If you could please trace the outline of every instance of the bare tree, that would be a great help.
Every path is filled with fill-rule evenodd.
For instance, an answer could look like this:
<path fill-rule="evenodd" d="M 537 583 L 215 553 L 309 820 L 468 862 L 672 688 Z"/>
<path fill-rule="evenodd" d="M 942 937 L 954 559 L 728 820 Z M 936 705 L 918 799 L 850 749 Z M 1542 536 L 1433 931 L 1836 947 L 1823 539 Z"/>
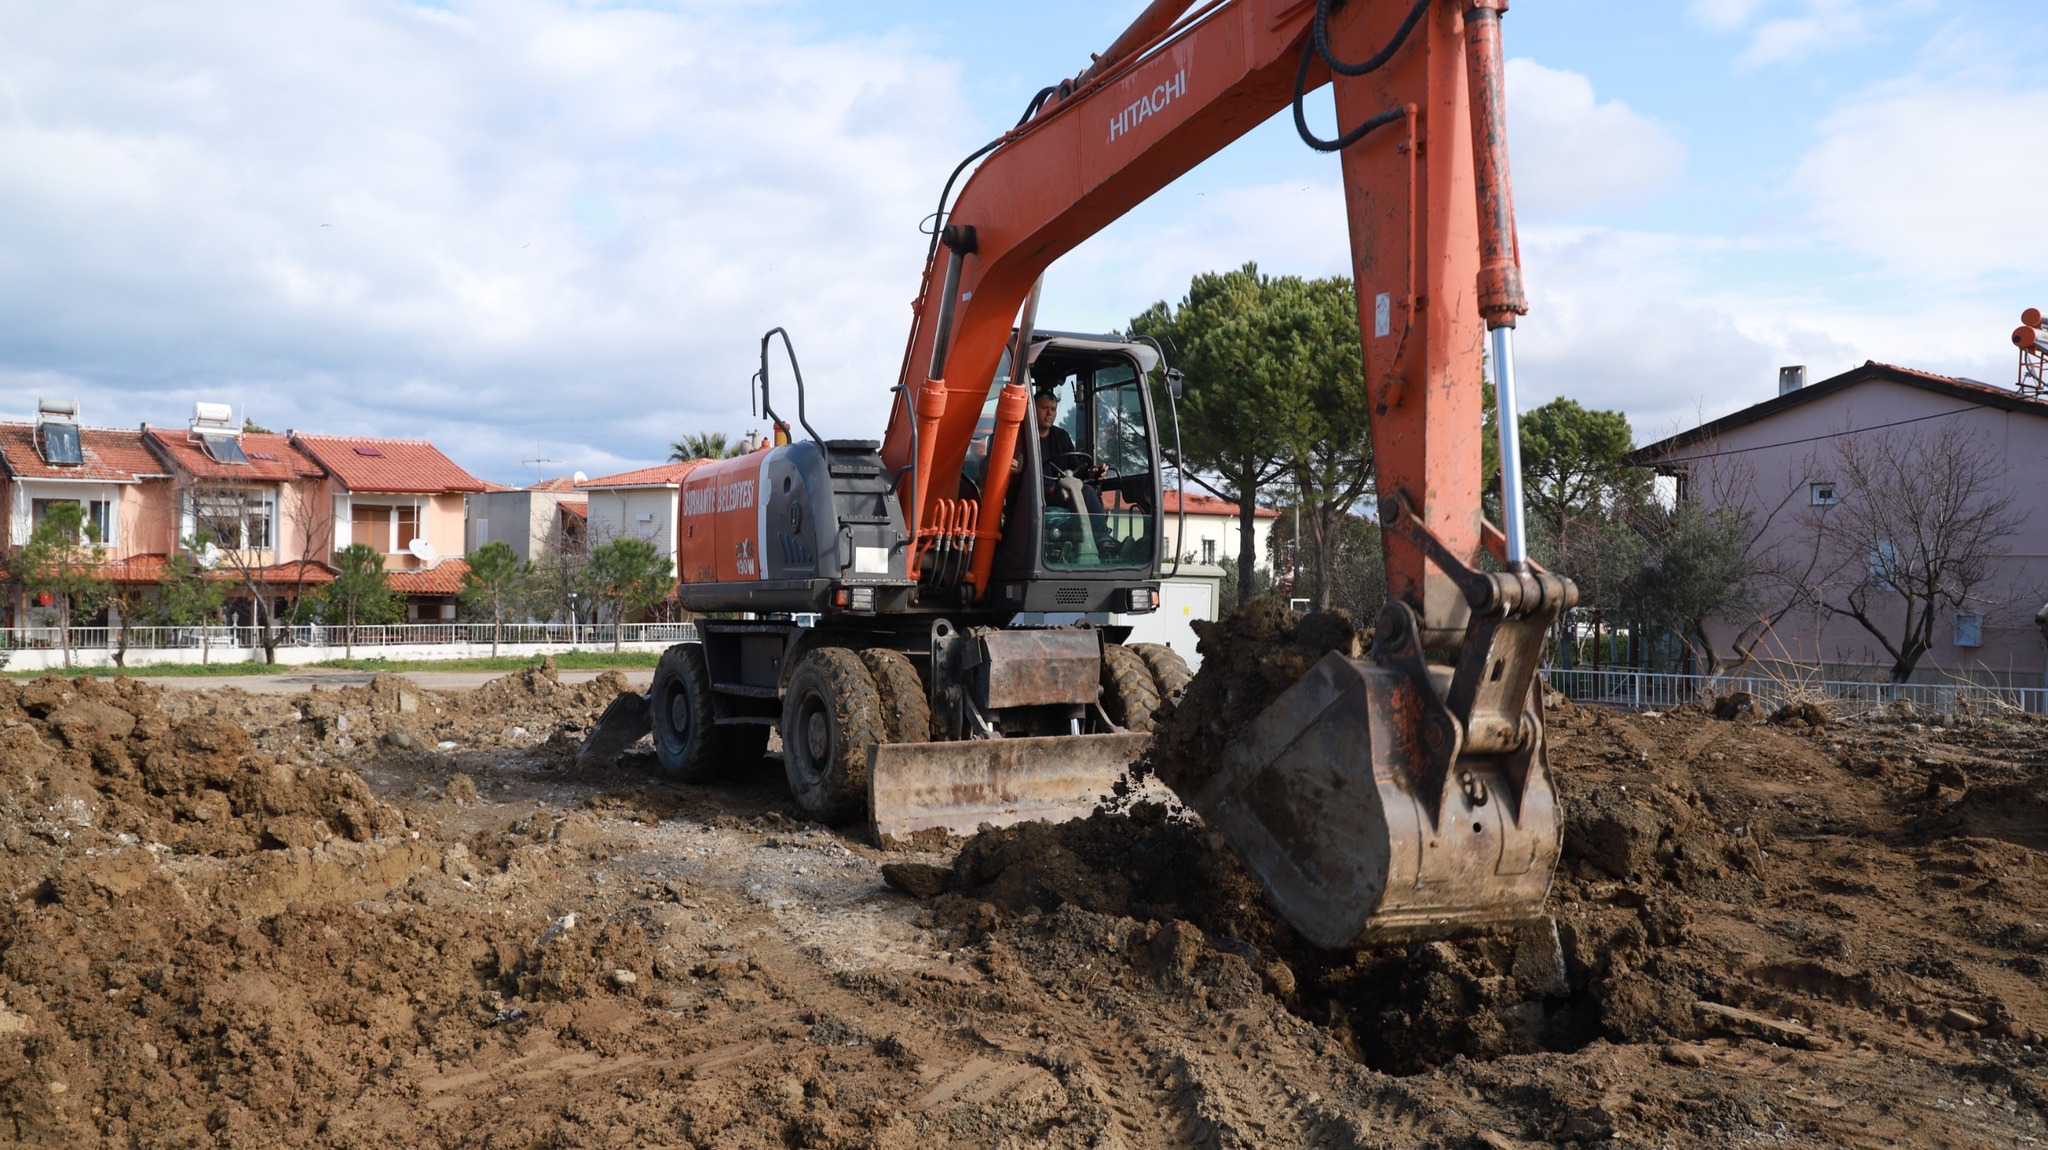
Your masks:
<path fill-rule="evenodd" d="M 1752 663 L 1786 618 L 1797 612 L 1813 613 L 1821 609 L 1811 593 L 1823 557 L 1818 537 L 1809 532 L 1773 531 L 1794 513 L 1795 498 L 1807 494 L 1811 476 L 1805 469 L 1788 471 L 1783 493 L 1774 500 L 1765 498 L 1751 463 L 1742 455 L 1724 455 L 1712 439 L 1697 444 L 1695 460 L 1679 467 L 1680 497 L 1714 509 L 1733 509 L 1741 515 L 1740 568 L 1730 571 L 1729 592 L 1717 602 L 1709 600 L 1685 622 L 1688 642 L 1710 675 L 1733 673 Z M 1724 644 L 1732 657 L 1724 658 L 1709 629 L 1717 623 L 1728 628 Z"/>
<path fill-rule="evenodd" d="M 1934 430 L 1862 434 L 1838 439 L 1832 457 L 1810 465 L 1814 475 L 1832 467 L 1833 502 L 1807 507 L 1802 514 L 1824 557 L 1821 577 L 1810 585 L 1809 594 L 1825 613 L 1851 618 L 1879 643 L 1892 659 L 1891 680 L 1904 683 L 1933 644 L 1939 617 L 1946 612 L 1979 612 L 2004 600 L 1986 585 L 2027 515 L 2006 483 L 2000 452 L 1966 428 L 1950 422 Z"/>
<path fill-rule="evenodd" d="M 276 649 L 289 629 L 297 624 L 306 598 L 307 563 L 324 549 L 331 526 L 318 504 L 316 484 L 300 484 L 288 516 L 282 515 L 286 488 L 280 484 L 225 480 L 205 480 L 188 485 L 183 497 L 194 528 L 194 541 L 218 557 L 215 569 L 231 575 L 250 600 L 251 620 L 267 663 L 276 663 Z M 300 560 L 287 566 L 277 561 L 284 553 L 279 540 L 288 531 L 299 545 Z M 291 592 L 279 606 L 278 592 L 288 587 Z"/>
<path fill-rule="evenodd" d="M 588 527 L 573 527 L 568 516 L 558 510 L 548 536 L 529 564 L 522 599 L 525 612 L 532 617 L 551 622 L 559 619 L 574 623 L 578 621 L 578 591 L 592 542 Z"/>

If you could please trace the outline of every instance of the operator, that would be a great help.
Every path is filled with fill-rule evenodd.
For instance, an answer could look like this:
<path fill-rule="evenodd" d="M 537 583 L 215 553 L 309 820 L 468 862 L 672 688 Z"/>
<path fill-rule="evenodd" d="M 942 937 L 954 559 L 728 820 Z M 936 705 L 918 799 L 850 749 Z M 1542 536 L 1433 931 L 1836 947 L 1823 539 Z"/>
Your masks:
<path fill-rule="evenodd" d="M 1042 389 L 1034 398 L 1034 410 L 1039 436 L 1040 477 L 1046 506 L 1065 505 L 1075 512 L 1084 512 L 1091 518 L 1098 544 L 1106 542 L 1107 518 L 1100 490 L 1094 486 L 1079 483 L 1082 506 L 1074 506 L 1071 496 L 1063 497 L 1061 489 L 1062 472 L 1070 472 L 1077 478 L 1099 478 L 1104 472 L 1103 468 L 1087 462 L 1075 467 L 1077 451 L 1069 434 L 1057 425 L 1058 399 L 1054 392 Z"/>

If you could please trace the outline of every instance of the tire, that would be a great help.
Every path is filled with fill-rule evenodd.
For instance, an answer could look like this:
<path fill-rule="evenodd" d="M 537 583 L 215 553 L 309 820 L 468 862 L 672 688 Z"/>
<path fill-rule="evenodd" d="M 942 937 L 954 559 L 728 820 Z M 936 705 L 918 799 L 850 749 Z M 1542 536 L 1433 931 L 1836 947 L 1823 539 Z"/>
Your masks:
<path fill-rule="evenodd" d="M 901 652 L 888 649 L 872 648 L 859 652 L 860 659 L 875 681 L 878 691 L 887 743 L 924 743 L 932 740 L 932 721 L 926 688 L 909 658 Z"/>
<path fill-rule="evenodd" d="M 867 765 L 870 746 L 886 741 L 886 726 L 880 691 L 859 655 L 844 648 L 824 647 L 806 654 L 791 674 L 785 694 L 781 722 L 785 768 L 791 793 L 807 817 L 830 825 L 866 816 L 867 808 Z"/>
<path fill-rule="evenodd" d="M 1162 644 L 1142 643 L 1131 645 L 1131 649 L 1141 657 L 1151 672 L 1162 703 L 1178 703 L 1193 676 L 1182 656 L 1170 647 Z"/>
<path fill-rule="evenodd" d="M 1154 714 L 1160 703 L 1160 696 L 1152 675 L 1143 658 L 1131 648 L 1116 644 L 1104 644 L 1102 670 L 1103 705 L 1111 720 L 1129 731 L 1145 733 L 1152 731 Z"/>
<path fill-rule="evenodd" d="M 650 720 L 657 759 L 665 775 L 677 781 L 695 784 L 710 781 L 760 759 L 766 747 L 766 727 L 757 726 L 716 726 L 710 681 L 701 645 L 686 643 L 669 648 L 659 661 L 649 695 Z"/>

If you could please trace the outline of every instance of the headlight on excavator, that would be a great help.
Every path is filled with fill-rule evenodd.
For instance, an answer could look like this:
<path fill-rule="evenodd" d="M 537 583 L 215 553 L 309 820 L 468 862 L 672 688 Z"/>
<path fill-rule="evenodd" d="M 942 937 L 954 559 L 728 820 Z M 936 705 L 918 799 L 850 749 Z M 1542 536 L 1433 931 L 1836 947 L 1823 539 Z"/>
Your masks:
<path fill-rule="evenodd" d="M 1158 606 L 1157 590 L 1147 587 L 1129 589 L 1128 595 L 1128 605 L 1125 613 L 1134 614 L 1148 613 L 1154 611 Z"/>
<path fill-rule="evenodd" d="M 875 589 L 871 587 L 837 588 L 832 597 L 833 605 L 857 613 L 873 613 L 875 609 Z"/>

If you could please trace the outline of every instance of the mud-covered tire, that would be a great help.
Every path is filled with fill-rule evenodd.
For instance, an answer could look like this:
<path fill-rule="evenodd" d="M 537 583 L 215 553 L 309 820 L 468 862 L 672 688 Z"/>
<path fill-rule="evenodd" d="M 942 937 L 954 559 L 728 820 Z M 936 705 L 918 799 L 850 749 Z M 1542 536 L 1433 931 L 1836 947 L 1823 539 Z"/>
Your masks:
<path fill-rule="evenodd" d="M 1154 714 L 1160 703 L 1158 688 L 1143 658 L 1131 648 L 1116 644 L 1104 644 L 1102 670 L 1103 706 L 1112 721 L 1129 731 L 1145 733 L 1152 731 Z"/>
<path fill-rule="evenodd" d="M 1142 643 L 1130 645 L 1130 649 L 1141 657 L 1152 674 L 1161 703 L 1177 703 L 1185 691 L 1193 676 L 1186 662 L 1179 653 L 1164 644 Z"/>
<path fill-rule="evenodd" d="M 808 817 L 829 824 L 848 821 L 866 815 L 869 748 L 887 740 L 881 693 L 858 653 L 841 648 L 828 647 L 815 649 L 804 656 L 790 676 L 784 698 L 781 725 L 786 775 L 793 798 Z"/>
<path fill-rule="evenodd" d="M 920 743 L 932 741 L 930 706 L 925 686 L 909 658 L 900 651 L 872 647 L 858 653 L 861 661 L 875 681 L 881 706 L 887 743 Z"/>
<path fill-rule="evenodd" d="M 693 783 L 708 782 L 757 761 L 765 751 L 767 732 L 765 726 L 717 726 L 709 677 L 701 645 L 681 644 L 668 649 L 659 660 L 649 695 L 650 726 L 657 759 L 664 774 L 677 781 Z"/>

